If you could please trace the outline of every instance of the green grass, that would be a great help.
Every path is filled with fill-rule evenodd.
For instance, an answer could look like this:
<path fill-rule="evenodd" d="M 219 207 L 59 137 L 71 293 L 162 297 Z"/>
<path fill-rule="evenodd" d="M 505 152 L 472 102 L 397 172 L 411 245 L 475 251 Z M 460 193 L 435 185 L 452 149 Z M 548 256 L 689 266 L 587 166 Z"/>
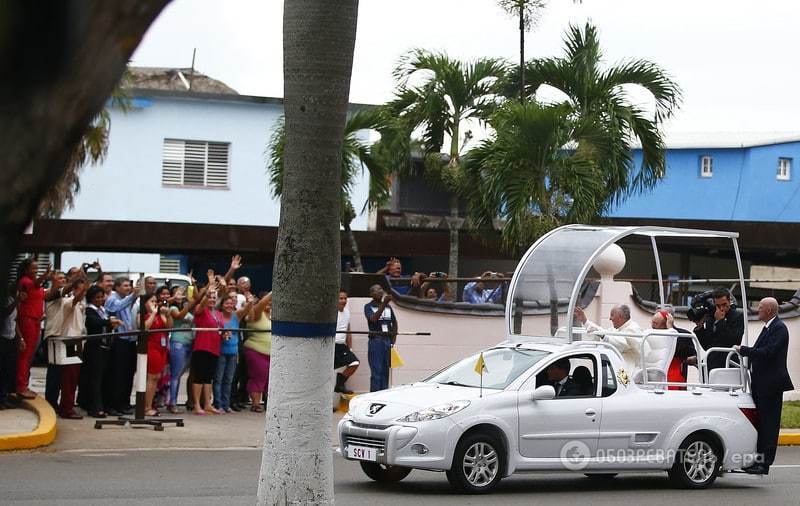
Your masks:
<path fill-rule="evenodd" d="M 781 422 L 781 427 L 789 429 L 800 429 L 800 401 L 787 401 L 783 403 Z"/>

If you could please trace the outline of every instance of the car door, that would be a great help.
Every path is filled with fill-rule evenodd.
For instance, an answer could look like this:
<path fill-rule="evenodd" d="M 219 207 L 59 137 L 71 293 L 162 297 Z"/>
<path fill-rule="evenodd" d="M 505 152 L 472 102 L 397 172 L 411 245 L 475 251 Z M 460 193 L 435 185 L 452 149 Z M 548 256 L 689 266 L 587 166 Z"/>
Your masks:
<path fill-rule="evenodd" d="M 580 367 L 585 367 L 591 371 L 593 382 L 588 391 L 576 396 L 555 398 L 546 400 L 532 400 L 532 394 L 536 387 L 546 383 L 546 368 L 562 357 L 549 361 L 540 372 L 528 379 L 519 391 L 518 401 L 519 425 L 519 450 L 527 468 L 556 469 L 570 468 L 569 464 L 592 458 L 596 455 L 601 417 L 601 400 L 598 395 L 597 381 L 598 361 L 596 354 L 584 352 L 568 355 L 570 363 L 570 375 Z"/>
<path fill-rule="evenodd" d="M 675 394 L 686 396 L 686 392 L 666 392 L 662 390 L 645 391 L 641 389 L 625 378 L 624 382 L 618 381 L 619 373 L 615 371 L 610 359 L 602 354 L 601 361 L 601 375 L 603 414 L 600 427 L 597 468 L 624 468 L 641 469 L 658 468 L 661 461 L 666 458 L 665 453 L 658 450 L 658 445 L 663 441 L 665 428 L 672 427 L 676 421 L 676 414 L 669 396 Z"/>

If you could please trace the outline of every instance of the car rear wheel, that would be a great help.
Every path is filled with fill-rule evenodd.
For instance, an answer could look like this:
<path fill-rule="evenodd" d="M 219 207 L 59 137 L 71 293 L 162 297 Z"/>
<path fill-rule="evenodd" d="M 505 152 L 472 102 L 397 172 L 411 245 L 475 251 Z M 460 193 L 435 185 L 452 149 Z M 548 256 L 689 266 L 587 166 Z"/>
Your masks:
<path fill-rule="evenodd" d="M 681 445 L 672 468 L 668 471 L 668 475 L 675 484 L 682 488 L 695 489 L 702 489 L 710 487 L 716 479 L 722 464 L 721 453 L 716 442 L 710 436 L 699 434 L 688 437 Z"/>
<path fill-rule="evenodd" d="M 476 494 L 489 492 L 495 487 L 502 477 L 502 467 L 504 460 L 504 451 L 502 445 L 493 437 L 489 435 L 476 433 L 465 437 L 460 441 L 456 448 L 451 469 L 445 473 L 452 487 L 461 492 Z"/>
<path fill-rule="evenodd" d="M 394 466 L 361 461 L 360 463 L 362 470 L 368 477 L 377 482 L 382 483 L 395 483 L 400 481 L 406 477 L 413 469 L 404 467 Z"/>

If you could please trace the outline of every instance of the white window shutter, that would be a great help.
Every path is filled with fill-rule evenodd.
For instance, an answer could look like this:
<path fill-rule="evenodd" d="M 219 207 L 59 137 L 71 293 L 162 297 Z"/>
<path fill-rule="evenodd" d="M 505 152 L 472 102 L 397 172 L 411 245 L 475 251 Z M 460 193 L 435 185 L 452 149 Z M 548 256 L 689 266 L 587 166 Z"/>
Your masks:
<path fill-rule="evenodd" d="M 229 184 L 229 143 L 186 140 L 165 139 L 163 149 L 162 172 L 162 184 L 179 186 L 217 188 L 227 188 Z"/>
<path fill-rule="evenodd" d="M 183 184 L 189 186 L 206 186 L 205 176 L 206 148 L 207 144 L 201 141 L 185 141 L 184 162 Z"/>
<path fill-rule="evenodd" d="M 229 143 L 208 142 L 207 178 L 206 185 L 212 187 L 228 187 L 229 149 Z"/>
<path fill-rule="evenodd" d="M 163 147 L 162 176 L 162 184 L 167 185 L 179 185 L 183 184 L 183 170 L 184 148 L 184 141 L 171 139 L 165 139 Z"/>

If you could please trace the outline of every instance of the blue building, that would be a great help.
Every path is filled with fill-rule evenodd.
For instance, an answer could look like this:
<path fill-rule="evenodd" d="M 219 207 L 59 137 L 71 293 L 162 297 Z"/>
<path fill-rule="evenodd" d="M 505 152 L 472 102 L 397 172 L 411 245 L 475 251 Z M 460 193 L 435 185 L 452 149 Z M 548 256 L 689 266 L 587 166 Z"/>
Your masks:
<path fill-rule="evenodd" d="M 699 134 L 685 139 L 677 137 L 668 138 L 665 176 L 655 188 L 642 194 L 632 196 L 611 210 L 609 216 L 618 220 L 623 218 L 783 223 L 800 223 L 800 175 L 793 173 L 795 161 L 800 162 L 800 136 L 766 136 L 726 134 L 715 135 Z M 634 155 L 636 164 L 641 164 L 641 150 L 635 150 Z"/>

